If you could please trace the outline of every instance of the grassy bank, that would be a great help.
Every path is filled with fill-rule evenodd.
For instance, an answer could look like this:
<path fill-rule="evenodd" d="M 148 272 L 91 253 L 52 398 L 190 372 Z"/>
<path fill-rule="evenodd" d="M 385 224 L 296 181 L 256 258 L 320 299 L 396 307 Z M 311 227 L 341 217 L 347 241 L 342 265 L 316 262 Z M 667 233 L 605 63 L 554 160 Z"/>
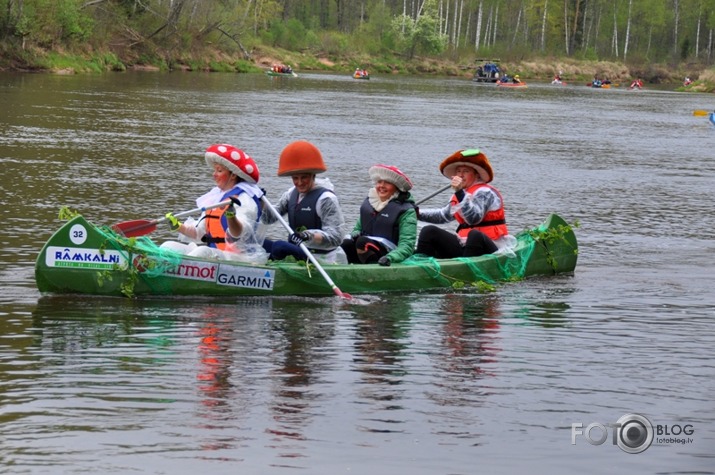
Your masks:
<path fill-rule="evenodd" d="M 276 63 L 290 64 L 297 71 L 327 71 L 349 73 L 358 67 L 367 69 L 374 75 L 396 74 L 449 76 L 471 78 L 476 66 L 475 57 L 451 59 L 424 57 L 408 59 L 399 56 L 385 57 L 372 57 L 364 55 L 337 57 L 311 54 L 261 46 L 253 48 L 248 57 L 233 57 L 221 51 L 207 49 L 176 55 L 169 59 L 158 56 L 122 58 L 113 53 L 50 51 L 38 50 L 15 50 L 4 48 L 0 52 L 0 70 L 28 71 L 64 74 L 95 73 L 135 69 L 165 71 L 200 71 L 246 73 L 260 73 Z M 546 57 L 514 60 L 504 59 L 500 62 L 501 68 L 510 74 L 518 74 L 525 80 L 549 81 L 558 71 L 568 82 L 585 83 L 596 77 L 608 78 L 617 83 L 629 83 L 636 78 L 642 78 L 646 84 L 669 84 L 676 90 L 698 92 L 715 92 L 715 70 L 696 65 L 681 65 L 674 67 L 656 64 L 626 64 L 618 62 L 579 60 L 568 58 Z M 686 88 L 681 85 L 686 75 L 696 81 Z"/>

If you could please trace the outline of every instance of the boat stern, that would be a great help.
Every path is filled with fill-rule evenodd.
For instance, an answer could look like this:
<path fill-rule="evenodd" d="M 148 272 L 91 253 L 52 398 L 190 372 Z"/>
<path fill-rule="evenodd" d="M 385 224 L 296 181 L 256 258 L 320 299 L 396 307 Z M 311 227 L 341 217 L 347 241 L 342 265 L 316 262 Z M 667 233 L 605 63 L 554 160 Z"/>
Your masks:
<path fill-rule="evenodd" d="M 572 226 L 557 214 L 551 214 L 542 224 L 528 232 L 535 241 L 534 251 L 527 267 L 526 275 L 535 274 L 556 274 L 574 272 L 578 256 L 578 243 Z"/>

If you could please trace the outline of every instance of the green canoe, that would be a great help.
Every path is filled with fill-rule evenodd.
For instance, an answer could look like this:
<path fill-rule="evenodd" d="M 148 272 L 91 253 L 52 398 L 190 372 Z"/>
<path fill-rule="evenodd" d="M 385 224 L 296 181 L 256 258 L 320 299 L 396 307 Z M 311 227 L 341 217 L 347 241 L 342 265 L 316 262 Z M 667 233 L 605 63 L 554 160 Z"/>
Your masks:
<path fill-rule="evenodd" d="M 252 265 L 231 261 L 215 261 L 179 255 L 160 250 L 149 237 L 127 238 L 119 236 L 108 227 L 94 225 L 77 214 L 50 237 L 37 258 L 35 272 L 37 287 L 42 293 L 72 293 L 113 296 L 175 295 L 228 296 L 330 296 L 334 292 L 316 269 L 303 263 L 272 262 L 266 265 Z M 369 294 L 396 291 L 417 291 L 458 288 L 478 282 L 493 283 L 499 281 L 515 280 L 534 275 L 550 275 L 574 271 L 577 259 L 577 242 L 571 226 L 557 215 L 551 215 L 541 225 L 517 235 L 518 243 L 512 255 L 489 255 L 477 257 L 439 260 L 416 255 L 402 263 L 386 267 L 376 265 L 323 265 L 325 271 L 342 291 L 351 294 Z"/>

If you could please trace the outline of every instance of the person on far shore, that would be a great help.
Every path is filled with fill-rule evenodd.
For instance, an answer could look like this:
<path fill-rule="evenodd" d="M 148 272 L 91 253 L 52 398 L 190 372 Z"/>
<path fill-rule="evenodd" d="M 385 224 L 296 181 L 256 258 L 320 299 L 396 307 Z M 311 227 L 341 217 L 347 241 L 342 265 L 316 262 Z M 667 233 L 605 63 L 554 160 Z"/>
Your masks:
<path fill-rule="evenodd" d="M 643 86 L 643 81 L 639 78 L 638 78 L 634 80 L 629 87 L 629 89 L 641 89 Z"/>

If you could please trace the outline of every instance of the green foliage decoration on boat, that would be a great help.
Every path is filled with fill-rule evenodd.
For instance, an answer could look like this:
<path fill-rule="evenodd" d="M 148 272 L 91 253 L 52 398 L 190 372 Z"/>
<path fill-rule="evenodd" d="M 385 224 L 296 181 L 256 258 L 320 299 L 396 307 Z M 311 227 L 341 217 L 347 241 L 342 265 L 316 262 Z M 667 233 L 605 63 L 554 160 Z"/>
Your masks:
<path fill-rule="evenodd" d="M 546 228 L 541 226 L 536 228 L 524 231 L 529 234 L 533 240 L 543 247 L 546 253 L 546 257 L 547 261 L 556 272 L 558 265 L 551 249 L 551 246 L 558 241 L 562 241 L 567 243 L 567 236 L 573 233 L 573 229 L 581 226 L 577 219 L 573 224 L 561 224 L 551 227 Z M 576 247 L 573 251 L 576 256 L 579 253 Z"/>
<path fill-rule="evenodd" d="M 79 215 L 79 213 L 66 206 L 62 206 L 59 211 L 58 215 L 58 219 L 61 221 L 68 221 Z"/>

